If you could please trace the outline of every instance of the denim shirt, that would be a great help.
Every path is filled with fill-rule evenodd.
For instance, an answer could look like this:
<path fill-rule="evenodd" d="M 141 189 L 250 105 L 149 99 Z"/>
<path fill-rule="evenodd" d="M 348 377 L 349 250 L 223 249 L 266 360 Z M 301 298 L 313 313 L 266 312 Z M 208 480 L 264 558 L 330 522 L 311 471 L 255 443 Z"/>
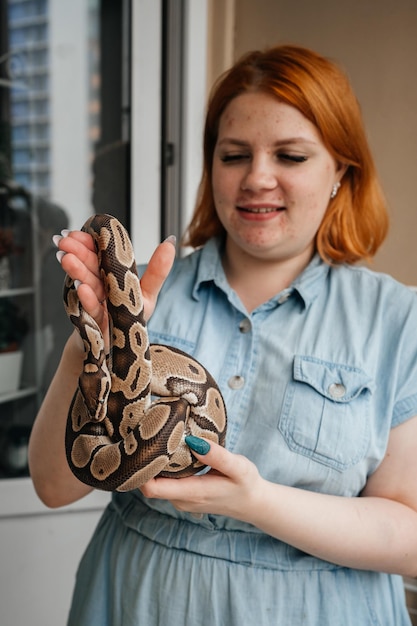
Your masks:
<path fill-rule="evenodd" d="M 316 256 L 291 286 L 249 314 L 228 284 L 222 268 L 219 243 L 212 239 L 200 250 L 176 262 L 163 287 L 148 327 L 151 342 L 169 344 L 190 353 L 205 365 L 220 385 L 228 411 L 227 448 L 250 458 L 267 480 L 319 492 L 356 497 L 385 455 L 390 429 L 417 414 L 417 296 L 389 277 L 349 266 L 329 267 Z M 308 626 L 409 626 L 401 576 L 346 568 L 305 553 L 239 520 L 209 513 L 198 519 L 162 500 L 145 498 L 138 489 L 124 493 L 114 492 L 79 567 L 68 626 L 150 625 L 238 626 L 242 624 Z"/>
<path fill-rule="evenodd" d="M 391 428 L 417 414 L 417 299 L 414 293 L 390 277 L 370 271 L 364 267 L 341 266 L 331 267 L 316 256 L 292 285 L 249 314 L 236 294 L 228 284 L 223 269 L 217 240 L 210 240 L 203 248 L 176 262 L 161 292 L 156 309 L 149 323 L 150 342 L 171 345 L 190 353 L 212 373 L 223 393 L 228 413 L 227 448 L 254 461 L 263 477 L 271 481 L 337 495 L 356 496 L 383 458 Z"/>
<path fill-rule="evenodd" d="M 150 341 L 172 345 L 192 354 L 213 374 L 223 392 L 228 412 L 227 448 L 252 460 L 266 480 L 330 494 L 356 497 L 385 455 L 390 429 L 417 414 L 417 296 L 389 277 L 349 266 L 329 267 L 316 256 L 292 285 L 249 314 L 228 284 L 223 271 L 218 242 L 212 239 L 201 249 L 177 261 L 163 287 L 149 325 Z M 200 519 L 176 509 L 167 501 L 145 498 L 138 489 L 124 493 L 114 493 L 81 563 L 68 626 L 127 624 L 219 626 L 290 624 L 294 626 L 356 626 L 409 625 L 401 577 L 378 572 L 348 569 L 309 555 L 242 521 L 208 513 Z"/>

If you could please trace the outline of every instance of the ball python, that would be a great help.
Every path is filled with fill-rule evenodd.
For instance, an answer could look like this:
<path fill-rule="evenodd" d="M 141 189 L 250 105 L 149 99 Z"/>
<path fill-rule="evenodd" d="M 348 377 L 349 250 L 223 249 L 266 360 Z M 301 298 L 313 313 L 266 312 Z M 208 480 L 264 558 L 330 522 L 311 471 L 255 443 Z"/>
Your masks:
<path fill-rule="evenodd" d="M 97 323 L 81 306 L 73 280 L 66 274 L 63 297 L 67 315 L 80 334 L 84 344 L 85 357 L 77 388 L 71 403 L 66 425 L 65 446 L 69 468 L 79 480 L 95 488 L 107 491 L 127 491 L 137 488 L 155 476 L 184 477 L 192 475 L 206 467 L 195 458 L 183 439 L 190 433 L 224 445 L 227 419 L 223 397 L 212 376 L 202 365 L 189 355 L 173 347 L 157 344 L 150 345 L 144 315 L 143 300 L 132 245 L 127 232 L 121 223 L 111 215 L 97 214 L 88 219 L 81 229 L 92 235 L 98 257 L 99 267 L 105 290 L 109 321 L 110 349 L 106 355 L 103 336 Z"/>

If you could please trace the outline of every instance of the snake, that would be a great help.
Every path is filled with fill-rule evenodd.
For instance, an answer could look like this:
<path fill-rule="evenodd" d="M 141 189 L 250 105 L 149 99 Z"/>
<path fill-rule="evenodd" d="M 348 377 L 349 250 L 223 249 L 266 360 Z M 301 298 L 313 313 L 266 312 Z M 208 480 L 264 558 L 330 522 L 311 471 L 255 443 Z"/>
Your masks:
<path fill-rule="evenodd" d="M 81 230 L 91 234 L 97 254 L 100 276 L 104 286 L 109 325 L 110 346 L 106 348 L 104 337 L 99 325 L 86 311 L 79 300 L 76 282 L 67 274 L 64 281 L 63 297 L 66 313 L 81 337 L 84 347 L 84 362 L 70 406 L 65 429 L 65 451 L 70 470 L 83 483 L 104 491 L 132 491 L 155 477 L 184 478 L 205 470 L 207 466 L 195 457 L 185 441 L 186 435 L 194 435 L 225 446 L 227 419 L 225 403 L 219 387 L 207 369 L 190 355 L 172 346 L 161 344 L 150 344 L 144 312 L 144 304 L 133 247 L 128 232 L 121 222 L 112 215 L 96 213 L 88 219 Z"/>

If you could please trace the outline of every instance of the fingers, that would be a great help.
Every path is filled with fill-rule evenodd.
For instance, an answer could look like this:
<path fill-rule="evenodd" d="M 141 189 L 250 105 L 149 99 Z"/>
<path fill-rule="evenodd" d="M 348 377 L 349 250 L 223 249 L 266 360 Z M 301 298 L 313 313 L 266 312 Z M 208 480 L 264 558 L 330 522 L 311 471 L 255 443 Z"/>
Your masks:
<path fill-rule="evenodd" d="M 201 484 L 201 480 L 204 476 L 192 476 L 194 477 L 177 479 L 173 478 L 155 478 L 140 487 L 140 490 L 146 498 L 159 499 L 170 501 L 173 506 L 179 510 L 194 513 L 205 513 L 212 512 L 210 506 L 203 493 L 208 487 Z"/>
<path fill-rule="evenodd" d="M 149 318 L 153 312 L 159 292 L 172 267 L 175 257 L 175 239 L 169 238 L 157 247 L 150 260 L 141 280 L 141 287 L 144 299 L 145 311 L 145 317 Z"/>
<path fill-rule="evenodd" d="M 186 442 L 193 451 L 194 456 L 204 464 L 211 467 L 211 471 L 207 474 L 178 479 L 164 478 L 157 478 L 150 481 L 141 487 L 141 491 L 147 497 L 159 498 L 171 500 L 182 498 L 198 499 L 198 495 L 201 487 L 199 484 L 203 478 L 207 483 L 207 477 L 220 476 L 225 476 L 233 479 L 239 477 L 239 471 L 237 467 L 239 463 L 237 460 L 245 457 L 240 457 L 229 452 L 219 445 L 197 437 L 186 437 Z M 201 454 L 201 450 L 206 453 Z"/>
<path fill-rule="evenodd" d="M 73 231 L 63 236 L 54 236 L 53 239 L 59 250 L 57 257 L 62 266 L 63 270 L 75 281 L 79 281 L 84 286 L 88 286 L 89 290 L 82 289 L 80 293 L 88 295 L 86 303 L 80 298 L 86 309 L 91 314 L 90 307 L 94 304 L 95 306 L 105 298 L 104 287 L 100 276 L 97 255 L 92 237 L 88 234 L 80 231 Z M 91 303 L 92 292 L 95 294 L 97 302 Z"/>
<path fill-rule="evenodd" d="M 193 450 L 196 457 L 212 468 L 207 474 L 182 479 L 160 478 L 153 479 L 140 488 L 145 497 L 169 500 L 178 510 L 196 514 L 205 513 L 229 515 L 241 519 L 246 516 L 246 503 L 250 501 L 249 495 L 256 485 L 260 476 L 254 464 L 241 455 L 236 455 L 216 444 L 197 438 L 192 438 L 209 443 L 210 449 L 206 454 L 200 454 L 194 450 L 195 445 L 188 444 Z M 190 438 L 186 438 L 189 443 Z"/>
<path fill-rule="evenodd" d="M 189 436 L 185 439 L 187 444 L 192 450 L 194 455 L 203 463 L 209 466 L 218 473 L 231 479 L 238 481 L 242 473 L 242 465 L 246 465 L 247 458 L 232 453 L 221 446 L 210 441 L 197 437 Z"/>
<path fill-rule="evenodd" d="M 104 303 L 106 295 L 100 273 L 97 255 L 93 239 L 89 234 L 82 231 L 72 231 L 64 230 L 61 234 L 53 237 L 54 244 L 58 247 L 57 257 L 64 271 L 76 282 L 78 295 L 83 308 L 93 317 L 106 333 L 107 321 L 107 309 Z M 150 260 L 141 282 L 146 318 L 150 317 L 154 309 L 159 292 L 171 268 L 175 258 L 175 237 L 170 237 L 158 246 Z"/>
<path fill-rule="evenodd" d="M 105 299 L 105 293 L 99 270 L 97 255 L 92 237 L 87 233 L 80 231 L 63 231 L 62 235 L 54 235 L 53 240 L 59 250 L 58 259 L 64 271 L 74 280 L 81 282 L 83 287 L 79 292 L 80 299 L 84 307 L 93 317 L 97 318 L 98 305 Z M 170 237 L 159 245 L 152 256 L 141 280 L 141 285 L 144 301 L 145 315 L 148 319 L 153 311 L 160 290 L 173 264 L 175 257 L 175 237 Z M 94 302 L 93 292 L 97 296 Z"/>
<path fill-rule="evenodd" d="M 61 236 L 57 235 L 52 238 L 58 249 L 57 258 L 63 269 L 74 281 L 79 299 L 84 309 L 99 325 L 103 334 L 106 350 L 107 352 L 109 348 L 109 334 L 107 309 L 104 286 L 100 276 L 97 255 L 92 237 L 87 233 L 79 231 L 64 231 Z"/>
<path fill-rule="evenodd" d="M 83 245 L 91 251 L 95 253 L 95 247 L 94 242 L 90 234 L 86 232 L 82 231 L 75 230 L 71 231 L 65 230 L 61 232 L 61 236 L 63 240 L 74 241 L 78 242 Z"/>
<path fill-rule="evenodd" d="M 94 318 L 101 328 L 107 345 L 108 318 L 107 313 L 107 305 L 105 299 L 101 300 L 98 299 L 97 292 L 92 289 L 89 284 L 83 283 L 78 284 L 76 281 L 78 297 L 84 309 L 90 316 Z"/>

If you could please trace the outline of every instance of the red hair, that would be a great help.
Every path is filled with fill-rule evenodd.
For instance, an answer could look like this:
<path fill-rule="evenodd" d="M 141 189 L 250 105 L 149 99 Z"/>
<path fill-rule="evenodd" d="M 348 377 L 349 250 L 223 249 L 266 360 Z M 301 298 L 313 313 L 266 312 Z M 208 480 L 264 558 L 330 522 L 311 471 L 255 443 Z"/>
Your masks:
<path fill-rule="evenodd" d="M 258 51 L 247 53 L 229 70 L 222 75 L 214 86 L 209 102 L 204 133 L 204 168 L 196 208 L 184 239 L 184 244 L 196 247 L 203 245 L 211 237 L 224 234 L 224 228 L 217 217 L 212 190 L 212 159 L 217 139 L 220 118 L 231 100 L 246 92 L 260 92 L 273 95 L 280 101 L 295 107 L 319 130 L 323 143 L 336 162 L 347 167 L 337 196 L 331 200 L 316 237 L 316 247 L 323 260 L 332 263 L 353 263 L 373 256 L 386 236 L 388 228 L 388 218 L 385 201 L 379 184 L 373 159 L 365 133 L 360 108 L 346 75 L 335 63 L 306 48 L 288 45 L 275 47 L 262 52 Z"/>

